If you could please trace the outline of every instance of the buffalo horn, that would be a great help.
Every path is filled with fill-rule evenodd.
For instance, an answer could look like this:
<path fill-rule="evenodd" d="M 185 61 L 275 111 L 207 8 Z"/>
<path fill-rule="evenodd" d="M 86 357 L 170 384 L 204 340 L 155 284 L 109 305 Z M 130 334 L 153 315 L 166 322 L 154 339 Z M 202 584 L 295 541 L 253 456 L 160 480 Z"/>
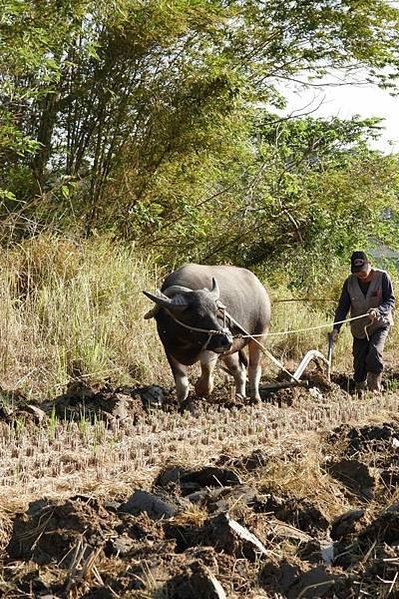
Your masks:
<path fill-rule="evenodd" d="M 216 279 L 213 276 L 212 278 L 212 288 L 210 291 L 215 301 L 219 300 L 220 295 L 220 291 L 219 286 Z"/>
<path fill-rule="evenodd" d="M 160 306 L 168 309 L 177 308 L 177 309 L 185 307 L 187 303 L 182 295 L 179 295 L 171 299 L 165 295 L 167 294 L 160 293 L 158 296 L 145 291 L 142 292 L 152 301 L 156 304 Z"/>
<path fill-rule="evenodd" d="M 186 292 L 190 292 L 194 290 L 191 289 L 183 286 L 178 285 L 174 285 L 162 291 L 163 294 L 168 297 L 172 297 L 177 294 Z"/>

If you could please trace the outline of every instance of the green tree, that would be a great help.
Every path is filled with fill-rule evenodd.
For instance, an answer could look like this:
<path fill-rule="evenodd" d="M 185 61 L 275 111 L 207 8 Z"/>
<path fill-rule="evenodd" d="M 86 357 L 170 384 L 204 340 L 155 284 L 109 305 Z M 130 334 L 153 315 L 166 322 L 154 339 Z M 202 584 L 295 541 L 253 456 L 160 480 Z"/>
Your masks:
<path fill-rule="evenodd" d="M 355 245 L 368 246 L 371 238 L 387 240 L 397 246 L 397 223 L 394 215 L 398 212 L 398 157 L 388 157 L 368 148 L 367 140 L 376 134 L 376 120 L 354 118 L 350 120 L 308 118 L 281 121 L 268 115 L 256 130 L 259 152 L 257 161 L 252 168 L 252 178 L 246 179 L 235 211 L 227 215 L 224 224 L 202 250 L 201 260 L 209 260 L 218 257 L 227 260 L 239 259 L 242 264 L 268 272 L 289 271 L 289 279 L 299 285 L 313 284 L 322 280 L 331 269 L 346 260 Z M 390 218 L 383 217 L 389 213 Z"/>
<path fill-rule="evenodd" d="M 378 214 L 388 195 L 394 163 L 364 149 L 369 125 L 360 123 L 287 122 L 286 130 L 267 113 L 285 101 L 278 90 L 284 80 L 319 76 L 334 68 L 347 72 L 362 69 L 365 79 L 393 87 L 398 69 L 398 10 L 386 0 L 263 1 L 259 0 L 50 0 L 3 0 L 0 28 L 0 96 L 2 103 L 0 140 L 5 157 L 0 167 L 0 183 L 4 198 L 0 218 L 6 223 L 19 212 L 23 235 L 49 223 L 85 231 L 108 230 L 154 249 L 164 261 L 198 258 L 228 259 L 248 264 L 258 264 L 270 249 L 277 260 L 293 251 L 316 251 L 319 227 L 328 230 L 327 210 L 345 210 L 331 197 L 327 208 L 317 189 L 336 189 L 339 177 L 342 191 L 364 167 L 375 180 L 384 197 L 372 209 Z M 353 206 L 361 200 L 353 189 Z M 296 152 L 304 154 L 297 164 Z M 330 232 L 328 239 L 339 239 Z"/>

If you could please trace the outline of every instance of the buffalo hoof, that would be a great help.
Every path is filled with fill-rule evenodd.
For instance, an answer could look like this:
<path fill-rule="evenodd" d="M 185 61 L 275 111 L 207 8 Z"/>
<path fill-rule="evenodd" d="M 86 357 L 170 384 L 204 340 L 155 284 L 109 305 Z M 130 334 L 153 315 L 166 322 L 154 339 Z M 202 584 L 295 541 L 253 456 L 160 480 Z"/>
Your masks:
<path fill-rule="evenodd" d="M 200 397 L 189 397 L 180 403 L 179 409 L 179 413 L 182 414 L 188 411 L 192 416 L 197 416 L 203 413 L 204 407 L 206 404 L 205 399 Z"/>
<path fill-rule="evenodd" d="M 211 387 L 199 384 L 195 384 L 195 393 L 198 399 L 199 398 L 208 398 L 211 394 L 213 390 L 213 387 Z"/>
<path fill-rule="evenodd" d="M 262 405 L 262 401 L 260 397 L 251 397 L 249 401 L 250 405 L 253 405 L 258 406 Z"/>

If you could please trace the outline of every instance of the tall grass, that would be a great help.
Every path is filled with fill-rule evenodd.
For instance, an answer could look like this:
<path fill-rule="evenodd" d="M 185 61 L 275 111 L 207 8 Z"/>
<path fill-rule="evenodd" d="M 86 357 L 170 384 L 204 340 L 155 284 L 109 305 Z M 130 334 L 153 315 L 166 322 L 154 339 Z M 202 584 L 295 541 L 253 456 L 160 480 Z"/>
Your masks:
<path fill-rule="evenodd" d="M 18 388 L 32 397 L 50 396 L 62 392 L 65 384 L 74 376 L 83 376 L 92 382 L 110 381 L 114 384 L 162 384 L 168 386 L 172 381 L 168 366 L 155 330 L 154 321 L 143 321 L 143 315 L 151 306 L 142 293 L 143 289 L 155 290 L 164 273 L 158 272 L 151 257 L 141 255 L 137 248 L 116 243 L 107 238 L 95 239 L 77 244 L 69 240 L 43 236 L 27 241 L 12 249 L 4 250 L 0 258 L 0 386 L 10 389 Z M 333 321 L 334 304 L 311 304 L 307 301 L 274 304 L 271 332 L 309 328 Z M 287 365 L 295 367 L 307 350 L 317 348 L 326 353 L 328 327 L 291 335 L 269 336 L 267 347 Z M 334 368 L 347 370 L 352 367 L 350 330 L 345 326 L 335 347 Z M 395 327 L 389 338 L 388 351 L 397 346 L 398 333 Z M 275 297 L 288 295 L 287 289 L 278 289 L 271 294 Z M 275 368 L 264 358 L 265 371 L 275 372 Z"/>
<path fill-rule="evenodd" d="M 115 383 L 135 382 L 146 383 L 166 376 L 166 370 L 153 322 L 144 321 L 143 316 L 149 306 L 141 290 L 155 288 L 156 271 L 146 259 L 138 255 L 134 247 L 122 247 L 106 239 L 91 241 L 78 246 L 69 241 L 43 237 L 29 241 L 16 248 L 4 253 L 1 260 L 0 285 L 1 310 L 0 315 L 0 385 L 20 388 L 31 395 L 53 394 L 59 392 L 71 376 L 80 375 L 95 381 L 110 380 Z"/>

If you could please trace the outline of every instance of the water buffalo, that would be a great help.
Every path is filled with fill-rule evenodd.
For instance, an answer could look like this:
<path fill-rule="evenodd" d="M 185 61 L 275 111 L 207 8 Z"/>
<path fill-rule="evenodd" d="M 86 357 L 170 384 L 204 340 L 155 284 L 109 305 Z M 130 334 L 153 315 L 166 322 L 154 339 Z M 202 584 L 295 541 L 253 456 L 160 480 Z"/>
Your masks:
<path fill-rule="evenodd" d="M 145 295 L 157 305 L 146 317 L 155 316 L 158 333 L 165 350 L 175 381 L 178 399 L 181 403 L 188 397 L 189 387 L 186 367 L 200 361 L 201 367 L 201 375 L 195 386 L 197 396 L 207 397 L 213 390 L 213 371 L 218 359 L 222 360 L 229 373 L 234 377 L 237 395 L 245 397 L 246 375 L 247 364 L 251 398 L 259 400 L 259 384 L 261 373 L 261 349 L 252 339 L 234 337 L 242 331 L 229 320 L 228 314 L 249 333 L 253 335 L 262 335 L 256 339 L 261 342 L 268 329 L 271 313 L 270 301 L 267 292 L 255 275 L 247 269 L 231 266 L 210 266 L 194 264 L 187 264 L 168 275 L 157 295 L 144 291 Z M 241 349 L 248 344 L 249 361 Z"/>

